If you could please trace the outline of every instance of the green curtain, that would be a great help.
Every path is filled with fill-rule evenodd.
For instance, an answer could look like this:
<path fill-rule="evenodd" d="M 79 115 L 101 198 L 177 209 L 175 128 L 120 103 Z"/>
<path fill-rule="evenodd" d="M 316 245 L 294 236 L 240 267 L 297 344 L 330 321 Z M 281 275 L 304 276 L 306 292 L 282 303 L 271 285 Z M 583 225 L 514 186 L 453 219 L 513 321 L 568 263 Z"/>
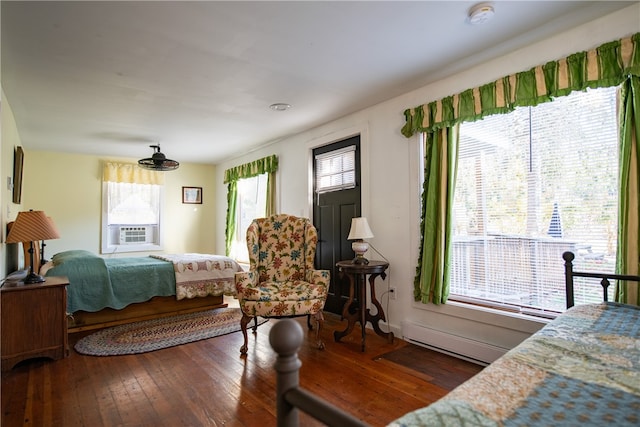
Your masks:
<path fill-rule="evenodd" d="M 617 255 L 617 271 L 623 274 L 638 275 L 640 271 L 640 235 L 639 231 L 640 221 L 640 173 L 639 169 L 640 161 L 640 151 L 638 145 L 640 138 L 640 78 L 632 75 L 623 85 L 621 92 L 620 125 L 620 175 L 619 220 Z M 635 283 L 620 283 L 617 289 L 616 301 L 640 305 L 640 293 Z"/>
<path fill-rule="evenodd" d="M 267 185 L 266 215 L 275 214 L 275 176 L 278 166 L 278 159 L 276 155 L 266 157 L 225 170 L 224 183 L 228 184 L 227 203 L 227 211 L 225 237 L 225 252 L 228 257 L 230 255 L 231 247 L 236 230 L 237 194 L 237 181 L 240 179 L 249 178 L 266 173 L 268 174 Z"/>
<path fill-rule="evenodd" d="M 423 213 L 421 220 L 421 241 L 417 271 L 414 286 L 414 299 L 425 303 L 431 302 L 438 304 L 446 302 L 449 292 L 448 284 L 452 252 L 451 253 L 452 211 L 458 148 L 458 124 L 430 132 L 425 132 L 425 160 L 422 207 Z"/>
<path fill-rule="evenodd" d="M 533 106 L 577 90 L 622 85 L 630 87 L 622 91 L 622 102 L 625 107 L 624 119 L 621 119 L 621 170 L 637 184 L 638 166 L 637 134 L 639 125 L 638 96 L 637 84 L 633 83 L 640 74 L 640 32 L 631 36 L 604 44 L 590 51 L 576 53 L 565 58 L 532 68 L 448 97 L 409 109 L 404 112 L 406 122 L 402 129 L 403 136 L 410 137 L 419 132 L 424 133 L 429 144 L 437 146 L 439 139 L 446 140 L 454 153 L 457 141 L 456 125 L 462 122 L 477 120 L 489 115 L 510 112 L 519 106 Z M 430 179 L 439 179 L 436 171 L 447 171 L 446 176 L 450 181 L 447 187 L 452 198 L 455 179 L 455 164 L 449 164 L 448 168 L 438 163 L 444 161 L 457 162 L 456 156 L 434 156 L 431 150 L 427 150 L 425 160 L 425 182 L 422 195 L 421 240 L 417 272 L 414 282 L 414 298 L 424 302 L 445 303 L 448 292 L 450 234 L 446 234 L 446 228 L 435 233 L 431 232 L 426 225 L 433 223 L 446 223 L 450 213 L 450 205 L 446 198 L 431 195 Z M 620 181 L 621 205 L 617 273 L 624 274 L 637 274 L 638 253 L 638 186 L 632 187 Z M 443 129 L 449 129 L 446 138 L 435 136 L 437 131 Z M 440 276 L 442 289 L 438 291 Z M 443 231 L 446 241 L 441 242 Z M 434 281 L 434 273 L 439 278 Z"/>

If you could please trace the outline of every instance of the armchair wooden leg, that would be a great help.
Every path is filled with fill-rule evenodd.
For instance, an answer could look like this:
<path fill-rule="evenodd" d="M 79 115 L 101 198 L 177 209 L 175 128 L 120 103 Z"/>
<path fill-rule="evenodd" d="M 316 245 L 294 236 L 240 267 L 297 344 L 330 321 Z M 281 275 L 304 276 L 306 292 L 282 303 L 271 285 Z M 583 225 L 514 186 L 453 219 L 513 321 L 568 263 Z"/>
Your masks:
<path fill-rule="evenodd" d="M 321 339 L 320 337 L 320 333 L 324 321 L 323 312 L 319 311 L 313 315 L 315 319 L 317 324 L 316 333 L 316 338 L 318 349 L 323 350 L 325 347 L 324 343 Z"/>
<path fill-rule="evenodd" d="M 244 339 L 244 343 L 241 348 L 240 351 L 241 354 L 246 354 L 248 350 L 248 345 L 247 326 L 251 320 L 251 319 L 256 317 L 254 317 L 250 316 L 243 312 L 243 316 L 241 320 L 241 328 L 243 335 Z M 255 328 L 254 331 L 255 333 Z"/>

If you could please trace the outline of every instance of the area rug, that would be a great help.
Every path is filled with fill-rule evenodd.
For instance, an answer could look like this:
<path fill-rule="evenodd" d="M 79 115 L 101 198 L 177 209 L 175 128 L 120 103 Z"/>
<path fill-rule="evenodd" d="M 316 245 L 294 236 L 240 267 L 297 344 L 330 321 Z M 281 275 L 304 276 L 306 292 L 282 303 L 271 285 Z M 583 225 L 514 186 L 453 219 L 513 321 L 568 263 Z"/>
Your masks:
<path fill-rule="evenodd" d="M 240 331 L 240 321 L 242 314 L 240 308 L 220 308 L 211 310 L 168 317 L 127 324 L 104 329 L 82 338 L 75 344 L 74 348 L 78 353 L 96 356 L 108 356 L 143 353 L 188 343 Z M 268 319 L 258 318 L 258 324 L 264 323 Z M 252 320 L 249 326 L 254 325 Z"/>

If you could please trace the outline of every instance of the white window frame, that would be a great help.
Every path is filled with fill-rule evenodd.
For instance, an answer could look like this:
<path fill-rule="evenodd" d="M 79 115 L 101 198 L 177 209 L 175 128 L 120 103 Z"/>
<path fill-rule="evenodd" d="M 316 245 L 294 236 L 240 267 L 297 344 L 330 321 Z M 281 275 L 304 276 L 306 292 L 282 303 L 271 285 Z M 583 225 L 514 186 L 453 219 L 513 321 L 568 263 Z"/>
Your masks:
<path fill-rule="evenodd" d="M 116 232 L 110 229 L 109 224 L 108 199 L 108 183 L 103 181 L 102 186 L 102 193 L 101 238 L 101 254 L 108 254 L 136 252 L 163 251 L 163 227 L 164 205 L 164 185 L 159 185 L 159 201 L 158 224 L 150 224 L 156 227 L 155 230 L 152 243 L 130 244 L 119 244 L 112 241 Z M 108 236 L 112 236 L 111 240 Z"/>
<path fill-rule="evenodd" d="M 519 312 L 523 314 L 530 314 L 545 317 L 553 317 L 557 314 L 556 310 L 532 308 L 516 305 L 504 304 L 497 301 L 482 299 L 454 293 L 454 289 L 452 289 L 448 301 L 456 301 L 462 303 L 467 303 L 489 307 L 500 310 L 504 310 L 512 312 Z M 423 182 L 422 172 L 423 170 L 423 161 L 424 157 L 422 154 L 418 172 L 421 178 L 419 182 Z M 601 295 L 601 290 L 596 287 L 593 290 L 594 294 Z M 424 142 L 421 137 L 420 142 L 420 152 L 422 149 Z M 614 287 L 613 285 L 610 289 L 611 293 Z M 453 233 L 451 238 L 454 238 Z M 563 262 L 560 259 L 559 262 Z"/>
<path fill-rule="evenodd" d="M 230 256 L 240 263 L 249 263 L 248 251 L 246 245 L 246 231 L 248 224 L 246 227 L 242 225 L 241 217 L 246 210 L 242 205 L 243 199 L 241 192 L 242 181 L 257 179 L 264 179 L 264 194 L 258 197 L 258 201 L 263 198 L 264 204 L 262 210 L 258 212 L 258 216 L 253 216 L 252 220 L 265 215 L 266 209 L 268 185 L 269 174 L 267 173 L 262 174 L 247 178 L 238 179 L 237 185 L 236 216 L 236 227 L 234 239 L 231 250 Z M 261 188 L 258 184 L 258 190 Z"/>

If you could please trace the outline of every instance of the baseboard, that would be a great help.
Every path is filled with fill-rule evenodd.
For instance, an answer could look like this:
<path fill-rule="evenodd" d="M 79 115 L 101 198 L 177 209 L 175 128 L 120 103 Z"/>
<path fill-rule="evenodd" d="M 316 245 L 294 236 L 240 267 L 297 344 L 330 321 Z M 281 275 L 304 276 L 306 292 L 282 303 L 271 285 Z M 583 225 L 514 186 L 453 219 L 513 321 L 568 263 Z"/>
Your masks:
<path fill-rule="evenodd" d="M 508 349 L 503 348 L 475 340 L 446 333 L 420 325 L 410 322 L 403 322 L 403 337 L 406 341 L 423 346 L 473 362 L 485 365 L 491 363 L 506 353 Z"/>

